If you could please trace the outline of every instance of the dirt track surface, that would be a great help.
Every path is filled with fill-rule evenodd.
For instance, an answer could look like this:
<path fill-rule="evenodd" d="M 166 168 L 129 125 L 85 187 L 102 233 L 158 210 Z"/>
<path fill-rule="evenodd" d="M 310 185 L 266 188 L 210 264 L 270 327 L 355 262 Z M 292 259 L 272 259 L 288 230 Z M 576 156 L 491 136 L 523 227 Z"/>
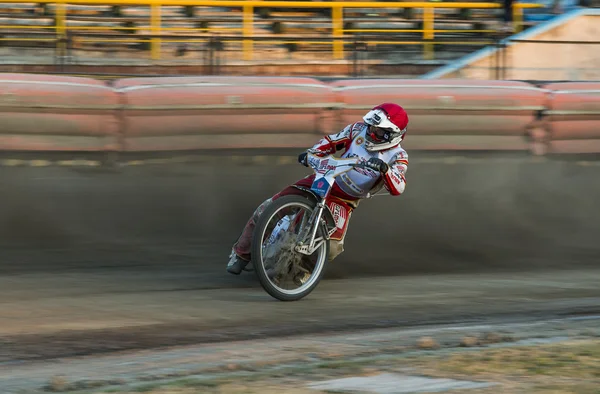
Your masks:
<path fill-rule="evenodd" d="M 295 156 L 237 156 L 216 155 L 199 157 L 198 162 L 187 164 L 134 165 L 112 170 L 93 168 L 27 167 L 0 168 L 0 272 L 58 272 L 77 267 L 122 267 L 149 265 L 200 265 L 208 272 L 219 272 L 244 224 L 257 205 L 284 187 L 309 174 L 309 170 L 297 164 Z M 566 161 L 504 155 L 443 156 L 418 152 L 411 156 L 406 192 L 400 197 L 379 197 L 364 201 L 352 215 L 346 241 L 346 251 L 329 270 L 329 277 L 353 277 L 412 273 L 489 271 L 578 267 L 596 267 L 600 257 L 597 236 L 600 231 L 600 211 L 596 208 L 600 195 L 600 173 L 596 162 Z"/>
<path fill-rule="evenodd" d="M 333 358 L 362 353 L 376 354 L 414 343 L 421 335 L 453 334 L 452 341 L 457 342 L 461 336 L 488 331 L 503 332 L 497 323 L 524 324 L 522 337 L 542 335 L 541 324 L 531 322 L 541 318 L 563 318 L 600 312 L 600 270 L 535 273 L 460 275 L 438 275 L 325 281 L 313 294 L 301 302 L 284 303 L 273 300 L 252 280 L 216 273 L 208 278 L 189 271 L 141 270 L 91 272 L 79 271 L 52 275 L 24 274 L 5 276 L 0 279 L 3 296 L 0 302 L 0 339 L 2 346 L 0 369 L 0 386 L 6 390 L 27 387 L 41 388 L 52 376 L 66 374 L 70 379 L 151 381 L 181 370 L 206 374 L 222 370 L 234 371 L 251 362 L 257 368 L 291 361 L 305 363 L 313 356 Z M 270 340 L 215 344 L 197 348 L 166 349 L 154 354 L 148 349 L 206 342 L 220 342 L 256 339 L 264 336 Z M 360 334 L 358 329 L 413 326 L 395 334 Z M 332 340 L 320 340 L 319 331 L 345 331 Z M 274 335 L 308 333 L 301 339 L 279 339 L 272 343 Z M 471 326 L 466 328 L 440 329 L 434 325 L 442 323 Z M 119 352 L 104 356 L 96 352 L 113 352 L 145 348 L 141 353 Z M 550 335 L 568 335 L 568 325 L 564 325 Z M 596 319 L 591 326 L 600 329 Z"/>
<path fill-rule="evenodd" d="M 195 382 L 197 390 L 188 392 L 205 392 L 207 388 L 237 382 L 237 390 L 215 391 L 221 393 L 262 393 L 267 392 L 280 393 L 284 387 L 286 394 L 292 386 L 299 393 L 321 393 L 302 388 L 312 382 L 323 381 L 336 375 L 373 376 L 385 369 L 397 367 L 400 361 L 404 361 L 404 374 L 419 374 L 407 359 L 420 356 L 430 356 L 433 349 L 438 357 L 447 357 L 464 345 L 466 338 L 472 338 L 469 347 L 473 350 L 478 347 L 504 348 L 518 346 L 533 346 L 576 340 L 587 340 L 588 345 L 600 336 L 600 315 L 586 319 L 570 318 L 506 324 L 462 324 L 425 327 L 365 330 L 333 334 L 315 334 L 282 338 L 174 347 L 163 349 L 120 353 L 95 357 L 79 357 L 20 365 L 0 366 L 0 385 L 5 393 L 37 393 L 50 386 L 56 390 L 61 386 L 73 390 L 98 387 L 101 391 L 116 385 L 124 392 L 151 386 L 170 385 Z M 263 387 L 275 384 L 279 389 L 268 391 Z M 433 347 L 425 346 L 424 338 L 428 338 Z M 287 384 L 281 382 L 282 377 L 292 381 Z M 254 382 L 254 390 L 249 390 L 248 384 Z M 515 378 L 508 376 L 509 381 Z"/>
<path fill-rule="evenodd" d="M 308 172 L 288 157 L 264 157 L 249 164 L 218 156 L 193 165 L 132 166 L 116 170 L 61 168 L 0 168 L 0 348 L 0 363 L 6 368 L 42 360 L 129 350 L 340 330 L 444 323 L 524 320 L 595 313 L 600 309 L 600 252 L 597 236 L 600 232 L 598 165 L 588 163 L 552 161 L 518 157 L 458 158 L 421 156 L 410 161 L 408 190 L 402 197 L 365 201 L 352 217 L 345 253 L 332 264 L 325 279 L 312 295 L 299 303 L 281 303 L 270 298 L 257 284 L 253 273 L 235 277 L 224 272 L 231 244 L 256 204 Z"/>
<path fill-rule="evenodd" d="M 39 274 L 21 274 L 1 277 L 0 334 L 3 343 L 0 361 L 5 362 L 154 347 L 332 330 L 399 326 L 443 322 L 469 322 L 561 316 L 600 312 L 600 270 L 568 271 L 537 273 L 408 276 L 404 277 L 333 280 L 324 281 L 313 294 L 301 302 L 284 303 L 271 299 L 249 274 L 247 278 L 231 276 L 223 271 L 212 275 L 186 270 L 143 267 L 139 269 L 106 269 L 99 272 L 76 271 L 51 275 Z"/>

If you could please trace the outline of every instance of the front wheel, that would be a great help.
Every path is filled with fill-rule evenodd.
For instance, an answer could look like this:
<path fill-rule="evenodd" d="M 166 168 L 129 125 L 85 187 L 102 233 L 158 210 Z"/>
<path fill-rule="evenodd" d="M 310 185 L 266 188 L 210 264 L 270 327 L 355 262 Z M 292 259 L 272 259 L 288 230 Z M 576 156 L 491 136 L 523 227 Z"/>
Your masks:
<path fill-rule="evenodd" d="M 324 274 L 329 250 L 329 243 L 325 237 L 324 230 L 319 225 L 315 238 L 320 243 L 317 249 L 309 256 L 295 250 L 300 235 L 308 224 L 309 219 L 316 206 L 315 202 L 299 195 L 287 195 L 274 200 L 263 212 L 254 229 L 251 255 L 257 276 L 264 290 L 273 297 L 282 301 L 294 301 L 302 299 L 315 289 Z"/>

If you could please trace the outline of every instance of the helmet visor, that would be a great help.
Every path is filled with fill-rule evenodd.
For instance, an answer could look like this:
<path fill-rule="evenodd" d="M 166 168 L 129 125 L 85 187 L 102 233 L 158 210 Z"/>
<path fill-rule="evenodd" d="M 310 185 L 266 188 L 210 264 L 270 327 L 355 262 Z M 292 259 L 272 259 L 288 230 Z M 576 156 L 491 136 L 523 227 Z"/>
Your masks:
<path fill-rule="evenodd" d="M 371 125 L 369 128 L 369 138 L 375 142 L 389 142 L 393 138 L 394 132 L 391 128 L 383 128 Z"/>

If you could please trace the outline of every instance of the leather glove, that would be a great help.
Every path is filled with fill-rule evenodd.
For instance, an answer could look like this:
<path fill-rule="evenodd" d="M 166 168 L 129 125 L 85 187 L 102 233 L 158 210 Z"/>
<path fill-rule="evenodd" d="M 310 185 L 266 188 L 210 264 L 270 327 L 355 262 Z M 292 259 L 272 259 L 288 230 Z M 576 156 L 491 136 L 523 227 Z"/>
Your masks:
<path fill-rule="evenodd" d="M 389 169 L 389 165 L 385 162 L 382 160 L 378 158 L 370 158 L 365 165 L 367 167 L 373 170 L 378 171 L 382 173 L 386 173 Z"/>
<path fill-rule="evenodd" d="M 308 167 L 307 158 L 307 152 L 302 152 L 298 157 L 298 162 L 303 165 L 307 167 Z"/>

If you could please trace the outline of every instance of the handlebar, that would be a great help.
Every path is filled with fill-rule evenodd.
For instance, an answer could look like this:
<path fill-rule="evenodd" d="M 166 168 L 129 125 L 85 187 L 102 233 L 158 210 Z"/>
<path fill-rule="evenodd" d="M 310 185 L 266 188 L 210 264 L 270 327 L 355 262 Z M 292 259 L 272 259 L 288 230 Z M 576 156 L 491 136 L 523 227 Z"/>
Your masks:
<path fill-rule="evenodd" d="M 353 163 L 351 164 L 339 164 L 336 166 L 337 168 L 344 167 L 360 168 L 367 169 L 371 169 L 364 163 Z M 311 168 L 315 169 L 316 168 L 312 167 L 309 163 L 308 167 Z"/>
<path fill-rule="evenodd" d="M 336 162 L 335 167 L 331 166 L 329 170 L 333 170 L 336 168 L 348 167 L 355 168 L 372 169 L 365 163 L 356 162 L 354 163 L 343 163 L 345 164 L 337 163 Z M 317 172 L 317 169 L 310 160 L 309 161 L 307 157 L 306 163 L 307 167 L 311 168 Z M 379 189 L 378 191 L 372 194 L 368 193 L 366 198 L 371 198 L 381 194 Z M 324 160 L 327 158 L 319 157 L 314 157 L 319 161 Z M 318 163 L 313 163 L 316 164 Z M 328 172 L 330 171 L 325 171 Z"/>
<path fill-rule="evenodd" d="M 351 164 L 344 164 L 338 165 L 338 167 L 342 167 L 349 166 L 355 168 L 368 168 L 365 164 L 359 163 L 355 163 Z"/>

